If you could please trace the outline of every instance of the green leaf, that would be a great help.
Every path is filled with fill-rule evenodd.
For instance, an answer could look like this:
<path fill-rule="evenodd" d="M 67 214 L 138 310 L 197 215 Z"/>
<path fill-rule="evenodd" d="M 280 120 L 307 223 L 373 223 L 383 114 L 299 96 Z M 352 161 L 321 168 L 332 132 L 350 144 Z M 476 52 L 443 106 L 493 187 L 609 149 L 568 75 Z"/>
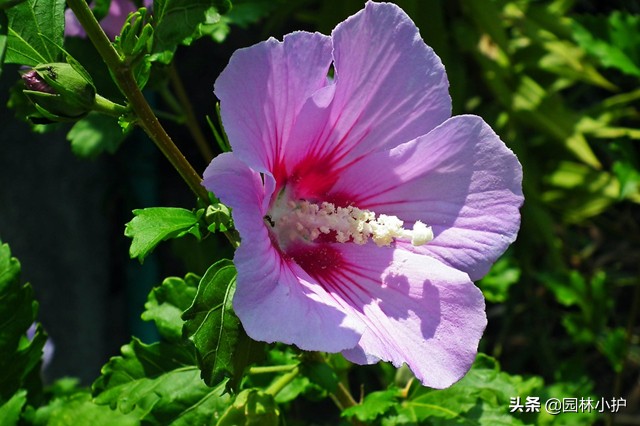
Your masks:
<path fill-rule="evenodd" d="M 118 148 L 126 136 L 120 127 L 116 118 L 97 113 L 90 113 L 84 118 L 75 123 L 67 135 L 67 140 L 70 141 L 72 150 L 78 157 L 85 158 L 94 158 L 103 152 L 115 153 Z"/>
<path fill-rule="evenodd" d="M 0 10 L 8 9 L 17 5 L 26 0 L 0 0 Z"/>
<path fill-rule="evenodd" d="M 219 43 L 224 42 L 231 30 L 232 25 L 238 26 L 242 28 L 246 28 L 250 25 L 257 22 L 264 17 L 287 4 L 285 0 L 234 0 L 232 8 L 226 14 L 222 15 L 214 7 L 206 12 L 206 19 L 198 27 L 193 39 L 201 37 L 208 36 Z"/>
<path fill-rule="evenodd" d="M 502 303 L 507 300 L 508 292 L 511 286 L 519 281 L 521 272 L 520 268 L 513 264 L 513 261 L 507 257 L 503 257 L 494 264 L 488 275 L 478 282 L 478 284 L 487 300 L 494 303 Z"/>
<path fill-rule="evenodd" d="M 572 223 L 577 223 L 602 212 L 612 205 L 618 198 L 621 190 L 620 183 L 615 176 L 608 172 L 594 169 L 583 164 L 563 160 L 558 166 L 556 170 L 546 176 L 546 181 L 553 188 L 542 193 L 542 200 L 561 211 L 565 221 Z"/>
<path fill-rule="evenodd" d="M 122 347 L 122 356 L 112 358 L 102 369 L 102 375 L 93 385 L 96 404 L 108 404 L 112 409 L 116 408 L 123 414 L 133 413 L 144 423 L 180 425 L 208 424 L 214 416 L 220 416 L 228 405 L 229 395 L 223 395 L 227 382 L 222 382 L 215 387 L 209 388 L 199 379 L 200 371 L 196 366 L 193 352 L 189 347 L 161 342 L 147 345 L 134 338 L 131 343 Z"/>
<path fill-rule="evenodd" d="M 210 267 L 200 281 L 196 297 L 191 307 L 185 311 L 182 317 L 185 321 L 185 333 L 195 345 L 198 359 L 198 364 L 202 370 L 202 377 L 208 385 L 221 381 L 223 377 L 233 375 L 236 370 L 234 363 L 234 352 L 244 332 L 237 317 L 232 311 L 232 301 L 235 290 L 236 269 L 230 260 L 223 259 Z"/>
<path fill-rule="evenodd" d="M 35 319 L 38 305 L 33 298 L 33 292 L 31 286 L 20 284 L 20 265 L 17 259 L 11 257 L 9 246 L 0 242 L 0 402 L 7 400 L 19 389 L 24 386 L 27 379 L 31 374 L 39 371 L 41 361 L 42 351 L 47 337 L 39 325 L 32 339 L 27 339 L 26 332 Z"/>
<path fill-rule="evenodd" d="M 281 404 L 292 401 L 297 398 L 302 394 L 309 391 L 313 386 L 308 378 L 303 376 L 298 376 L 290 382 L 283 388 L 279 391 L 275 397 L 277 403 Z"/>
<path fill-rule="evenodd" d="M 573 23 L 573 34 L 576 41 L 584 50 L 599 60 L 603 66 L 617 69 L 626 74 L 638 77 L 640 73 L 640 52 L 638 48 L 640 41 L 640 16 L 624 13 L 620 11 L 615 11 L 607 17 L 601 16 L 586 16 Z"/>
<path fill-rule="evenodd" d="M 160 287 L 154 288 L 148 297 L 148 301 L 145 305 L 146 310 L 142 315 L 142 319 L 146 321 L 154 321 L 161 336 L 171 342 L 180 342 L 182 339 L 182 330 L 184 322 L 181 317 L 183 312 L 192 304 L 197 291 L 198 283 L 201 278 L 193 274 L 189 274 L 183 279 L 175 277 L 170 277 L 164 280 Z"/>
<path fill-rule="evenodd" d="M 111 4 L 111 0 L 94 0 L 93 3 L 92 11 L 95 17 L 98 21 L 102 20 L 108 14 Z"/>
<path fill-rule="evenodd" d="M 620 183 L 620 192 L 618 199 L 620 200 L 628 198 L 638 202 L 640 191 L 640 171 L 627 161 L 617 161 L 612 165 L 612 170 Z"/>
<path fill-rule="evenodd" d="M 354 416 L 363 421 L 371 421 L 390 410 L 393 406 L 397 405 L 399 389 L 388 389 L 388 390 L 372 392 L 366 395 L 363 402 L 359 404 L 343 410 L 341 414 L 342 417 L 350 417 Z"/>
<path fill-rule="evenodd" d="M 8 26 L 8 22 L 7 17 L 4 11 L 0 9 L 0 76 L 2 73 L 2 66 L 4 62 L 6 51 L 7 40 Z"/>
<path fill-rule="evenodd" d="M 47 405 L 39 408 L 35 413 L 33 420 L 29 423 L 35 426 L 59 426 L 80 425 L 103 426 L 138 426 L 140 423 L 136 415 L 132 413 L 128 414 L 123 414 L 104 405 L 98 405 L 91 398 L 89 392 L 85 391 L 83 392 L 77 392 L 72 395 L 56 398 Z"/>
<path fill-rule="evenodd" d="M 26 397 L 27 393 L 26 390 L 20 390 L 13 395 L 9 400 L 0 406 L 0 418 L 3 422 L 2 424 L 6 426 L 13 426 L 17 424 L 21 414 L 24 406 L 26 402 Z"/>
<path fill-rule="evenodd" d="M 43 63 L 56 62 L 61 58 L 62 54 L 60 47 L 63 43 L 64 19 L 65 0 L 52 0 L 48 1 L 28 0 L 14 7 L 7 10 L 9 28 L 7 50 L 5 62 L 33 66 Z"/>
<path fill-rule="evenodd" d="M 133 238 L 129 252 L 131 258 L 138 258 L 141 263 L 148 254 L 162 241 L 173 238 L 178 238 L 190 233 L 200 239 L 200 232 L 198 224 L 199 216 L 193 212 L 180 208 L 158 207 L 139 209 L 133 211 L 134 217 L 125 227 L 125 236 Z"/>
<path fill-rule="evenodd" d="M 612 330 L 608 330 L 602 334 L 604 335 L 598 337 L 598 347 L 603 354 L 607 357 L 614 371 L 619 373 L 623 370 L 623 366 L 627 355 L 627 334 L 625 329 L 619 327 Z"/>
<path fill-rule="evenodd" d="M 239 393 L 234 402 L 224 414 L 217 423 L 216 426 L 248 426 L 252 425 L 269 426 L 276 426 L 280 425 L 279 417 L 280 413 L 276 404 L 273 396 L 258 389 L 247 389 Z"/>
<path fill-rule="evenodd" d="M 155 26 L 154 37 L 154 59 L 165 63 L 169 63 L 177 46 L 181 44 L 189 44 L 194 40 L 202 35 L 199 28 L 201 24 L 219 19 L 219 13 L 225 13 L 229 8 L 231 4 L 229 0 L 154 0 L 153 10 Z"/>
<path fill-rule="evenodd" d="M 313 383 L 330 393 L 335 393 L 339 383 L 338 377 L 334 370 L 325 362 L 305 359 L 305 360 L 301 365 L 301 373 L 309 379 Z"/>
<path fill-rule="evenodd" d="M 238 335 L 233 352 L 232 360 L 233 366 L 233 374 L 229 382 L 229 387 L 234 390 L 238 389 L 244 373 L 245 369 L 252 364 L 262 361 L 265 356 L 266 343 L 253 340 L 245 332 L 241 325 L 239 326 Z"/>
<path fill-rule="evenodd" d="M 542 387 L 543 381 L 536 377 L 527 379 L 514 375 L 510 375 L 500 371 L 498 363 L 493 359 L 483 354 L 478 354 L 475 362 L 471 369 L 463 379 L 449 388 L 441 390 L 435 390 L 424 388 L 419 388 L 411 395 L 410 399 L 404 402 L 398 410 L 398 414 L 407 419 L 413 419 L 420 423 L 427 419 L 435 424 L 441 424 L 520 425 L 524 424 L 519 418 L 509 415 L 508 410 L 510 398 L 532 396 Z M 391 424 L 404 424 L 397 422 Z"/>

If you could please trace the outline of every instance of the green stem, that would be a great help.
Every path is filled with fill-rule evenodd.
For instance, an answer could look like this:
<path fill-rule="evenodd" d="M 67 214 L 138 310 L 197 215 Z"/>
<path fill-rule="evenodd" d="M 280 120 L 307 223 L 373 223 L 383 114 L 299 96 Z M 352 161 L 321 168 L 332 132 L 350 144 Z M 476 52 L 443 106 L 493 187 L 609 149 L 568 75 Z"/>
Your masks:
<path fill-rule="evenodd" d="M 275 396 L 285 387 L 292 381 L 296 378 L 300 371 L 299 367 L 295 365 L 295 368 L 288 373 L 281 376 L 270 385 L 265 391 L 267 393 L 273 396 Z"/>
<path fill-rule="evenodd" d="M 347 386 L 343 382 L 339 382 L 335 392 L 330 394 L 332 400 L 341 411 L 358 404 L 356 400 L 354 399 Z M 306 352 L 304 356 L 316 362 L 326 363 L 325 357 L 319 352 Z M 357 426 L 363 426 L 366 424 L 354 417 L 352 417 L 348 420 L 353 424 Z"/>
<path fill-rule="evenodd" d="M 613 397 L 620 397 L 622 393 L 623 377 L 624 377 L 626 360 L 629 355 L 629 350 L 631 346 L 631 342 L 638 315 L 640 312 L 640 281 L 635 285 L 632 305 L 627 322 L 626 333 L 623 352 L 622 367 L 615 377 L 613 389 Z M 613 425 L 614 418 L 612 414 L 607 417 L 606 425 Z"/>
<path fill-rule="evenodd" d="M 185 123 L 193 138 L 201 154 L 207 163 L 213 159 L 214 155 L 206 138 L 197 120 L 192 106 L 181 79 L 173 62 L 169 68 L 169 75 L 173 88 L 185 114 Z"/>
<path fill-rule="evenodd" d="M 129 112 L 128 108 L 122 105 L 113 102 L 97 94 L 96 95 L 93 110 L 100 113 L 118 117 Z"/>
<path fill-rule="evenodd" d="M 291 371 L 298 367 L 296 363 L 295 365 L 286 365 L 266 366 L 260 367 L 258 366 L 249 368 L 248 373 L 249 375 L 256 374 L 280 373 L 279 372 Z"/>
<path fill-rule="evenodd" d="M 332 398 L 340 410 L 342 411 L 347 408 L 357 405 L 357 403 L 346 386 L 341 382 L 339 382 L 336 392 L 332 394 L 333 398 Z M 360 426 L 366 426 L 366 424 L 355 417 L 348 418 L 353 425 Z"/>
<path fill-rule="evenodd" d="M 174 121 L 180 124 L 185 124 L 186 120 L 184 113 L 180 104 L 171 91 L 167 86 L 162 86 L 159 90 L 162 99 L 169 107 L 173 112 L 173 114 L 177 117 Z"/>
<path fill-rule="evenodd" d="M 67 0 L 67 4 L 72 10 L 113 75 L 115 80 L 121 91 L 126 97 L 132 110 L 138 118 L 138 123 L 170 162 L 197 197 L 199 197 L 203 202 L 208 203 L 208 192 L 201 184 L 201 178 L 170 138 L 156 117 L 137 84 L 130 67 L 120 56 L 98 23 L 85 0 Z"/>

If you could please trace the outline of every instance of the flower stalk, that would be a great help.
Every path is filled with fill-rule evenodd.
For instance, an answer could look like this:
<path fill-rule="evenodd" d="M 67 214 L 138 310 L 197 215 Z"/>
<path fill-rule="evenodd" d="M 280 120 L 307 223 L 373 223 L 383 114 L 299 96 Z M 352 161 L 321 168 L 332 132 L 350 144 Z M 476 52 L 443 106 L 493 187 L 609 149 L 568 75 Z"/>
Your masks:
<path fill-rule="evenodd" d="M 126 97 L 132 110 L 138 118 L 137 122 L 143 129 L 182 177 L 194 194 L 204 202 L 208 202 L 208 192 L 201 184 L 201 178 L 174 143 L 157 118 L 141 91 L 136 82 L 129 64 L 120 56 L 99 24 L 85 0 L 67 0 L 67 3 L 85 30 L 89 38 L 114 76 L 115 80 L 121 91 Z"/>
<path fill-rule="evenodd" d="M 272 383 L 265 391 L 267 393 L 275 397 L 275 396 L 291 382 L 296 378 L 300 371 L 299 367 L 295 366 L 291 371 L 281 376 Z"/>
<path fill-rule="evenodd" d="M 185 124 L 192 136 L 195 142 L 197 147 L 205 161 L 209 162 L 213 159 L 214 155 L 200 126 L 197 121 L 193 108 L 185 89 L 180 76 L 174 64 L 172 63 L 169 68 L 169 77 L 173 88 L 184 115 Z"/>
<path fill-rule="evenodd" d="M 129 112 L 128 108 L 122 105 L 113 102 L 105 98 L 98 94 L 96 94 L 95 101 L 92 110 L 100 113 L 113 116 L 118 117 Z"/>
<path fill-rule="evenodd" d="M 258 366 L 249 368 L 248 372 L 250 375 L 263 374 L 277 373 L 284 372 L 289 372 L 297 368 L 298 364 L 293 365 L 286 365 L 264 366 Z"/>

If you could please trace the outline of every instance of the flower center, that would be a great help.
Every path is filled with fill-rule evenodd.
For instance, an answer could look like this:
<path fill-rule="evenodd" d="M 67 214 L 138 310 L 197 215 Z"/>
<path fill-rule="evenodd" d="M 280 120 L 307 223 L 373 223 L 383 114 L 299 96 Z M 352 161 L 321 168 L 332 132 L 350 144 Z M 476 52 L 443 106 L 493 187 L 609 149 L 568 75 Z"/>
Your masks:
<path fill-rule="evenodd" d="M 303 200 L 287 201 L 283 191 L 273 204 L 265 221 L 271 226 L 281 248 L 286 248 L 290 243 L 301 240 L 311 242 L 323 235 L 334 238 L 336 242 L 342 243 L 351 242 L 362 245 L 370 239 L 379 246 L 388 246 L 395 240 L 409 241 L 415 246 L 423 245 L 433 239 L 432 228 L 417 220 L 411 229 L 403 228 L 404 222 L 395 216 L 381 214 L 377 216 L 374 212 L 351 206 L 345 207 L 336 207 L 333 203 L 325 202 L 318 204 Z"/>

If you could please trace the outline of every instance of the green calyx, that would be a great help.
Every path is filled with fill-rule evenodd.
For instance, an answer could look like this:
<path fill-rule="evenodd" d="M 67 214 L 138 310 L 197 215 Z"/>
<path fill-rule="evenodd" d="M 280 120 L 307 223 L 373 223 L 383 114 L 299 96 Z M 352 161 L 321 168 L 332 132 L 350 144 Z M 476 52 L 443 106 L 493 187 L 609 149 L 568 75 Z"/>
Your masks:
<path fill-rule="evenodd" d="M 32 117 L 47 122 L 74 121 L 83 117 L 94 108 L 96 101 L 96 89 L 89 75 L 79 63 L 75 62 L 72 58 L 68 58 L 69 63 L 55 63 L 41 64 L 21 74 L 26 87 L 23 91 L 35 106 L 40 116 Z"/>

